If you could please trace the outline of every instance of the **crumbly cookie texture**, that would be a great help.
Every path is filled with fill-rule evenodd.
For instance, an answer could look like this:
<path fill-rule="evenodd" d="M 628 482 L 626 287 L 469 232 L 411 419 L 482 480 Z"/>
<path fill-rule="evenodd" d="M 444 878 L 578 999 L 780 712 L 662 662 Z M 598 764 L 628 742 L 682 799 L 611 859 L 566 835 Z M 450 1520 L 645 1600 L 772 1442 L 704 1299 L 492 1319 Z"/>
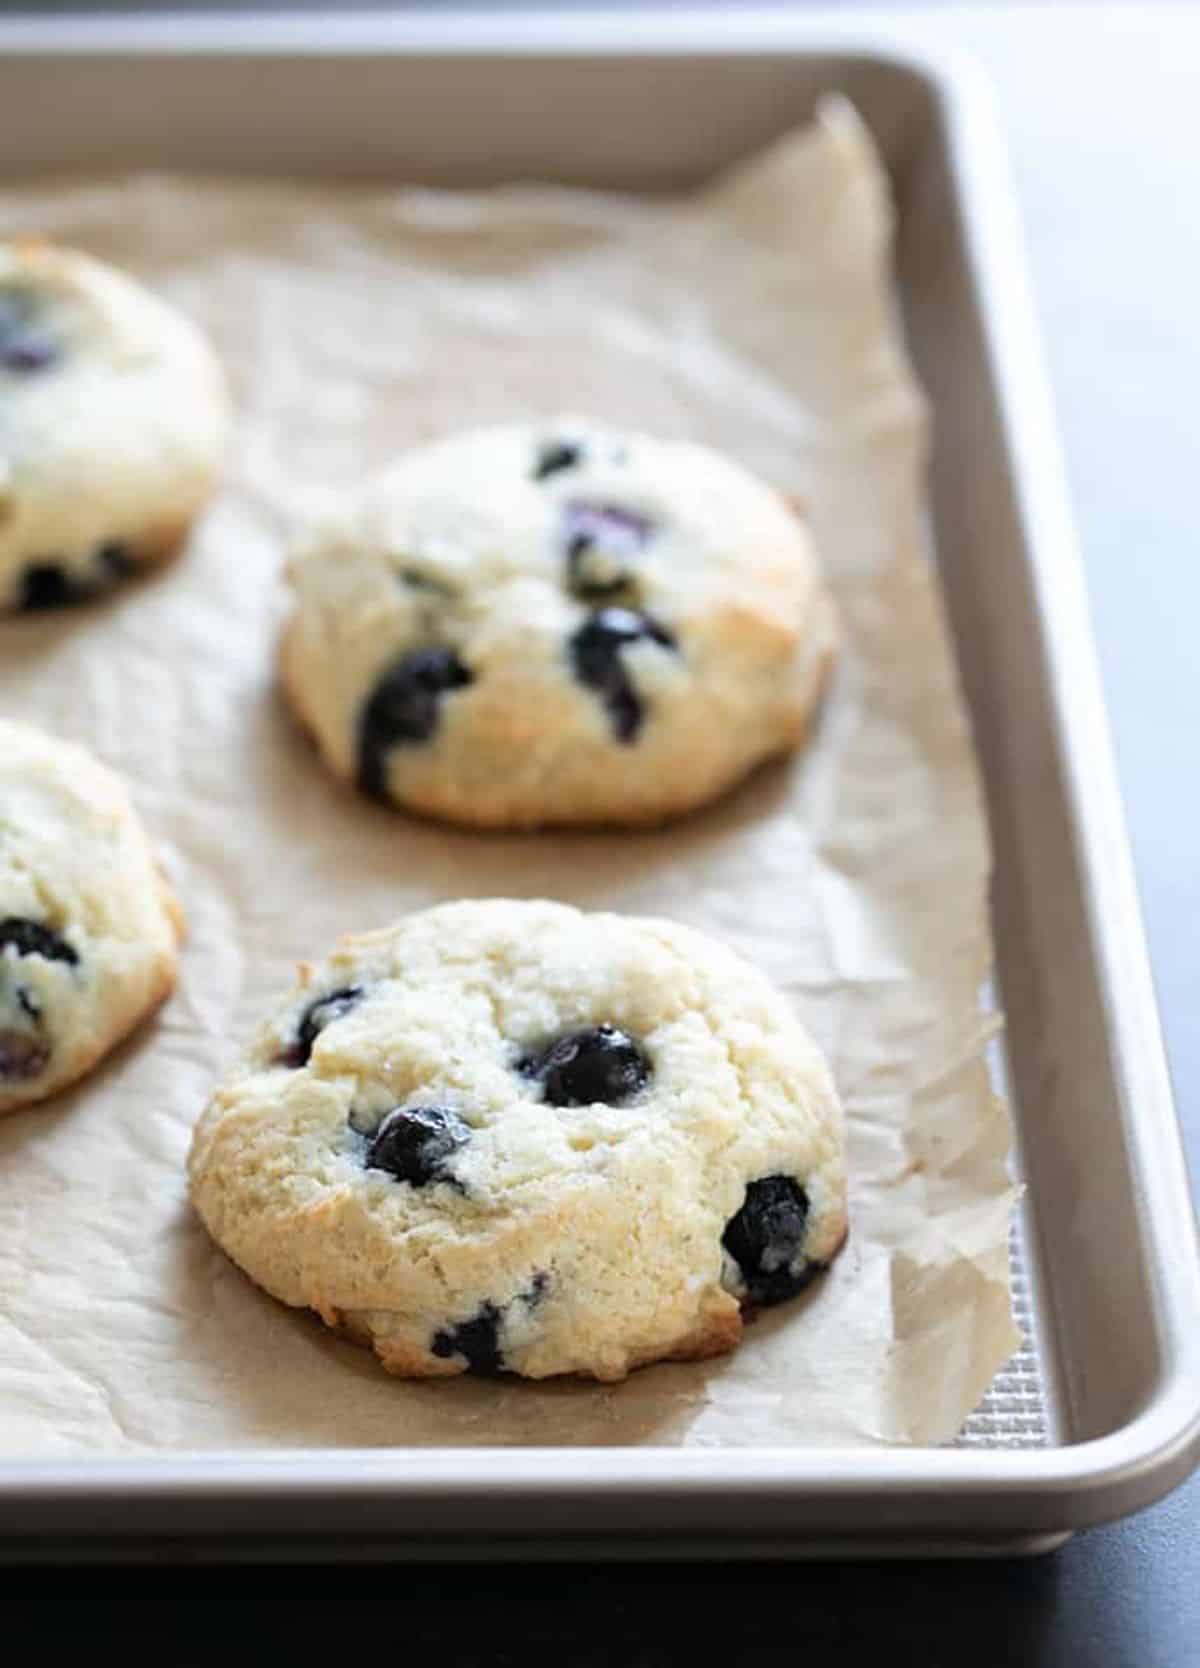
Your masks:
<path fill-rule="evenodd" d="M 196 1127 L 189 1164 L 191 1198 L 214 1239 L 267 1292 L 370 1345 L 389 1372 L 408 1377 L 505 1372 L 536 1379 L 564 1373 L 615 1381 L 643 1363 L 718 1355 L 737 1345 L 747 1311 L 792 1297 L 828 1266 L 847 1234 L 842 1116 L 826 1064 L 779 991 L 756 969 L 697 931 L 663 920 L 583 912 L 554 902 L 491 900 L 447 903 L 386 929 L 343 939 L 327 962 L 310 967 L 209 1102 Z"/>
<path fill-rule="evenodd" d="M 289 566 L 297 602 L 282 644 L 281 674 L 292 703 L 331 768 L 376 798 L 463 823 L 492 826 L 652 823 L 692 809 L 724 791 L 761 761 L 801 742 L 823 689 L 836 639 L 834 611 L 803 519 L 780 495 L 729 459 L 698 445 L 668 442 L 567 419 L 469 432 L 411 452 L 301 542 Z"/>
<path fill-rule="evenodd" d="M 83 749 L 21 724 L 0 720 L 0 1114 L 44 1099 L 81 1077 L 164 1000 L 174 987 L 183 916 L 120 780 Z"/>
<path fill-rule="evenodd" d="M 214 488 L 231 421 L 224 377 L 211 348 L 193 323 L 131 278 L 79 252 L 32 239 L 0 244 L 0 611 L 60 606 L 96 596 L 130 573 L 176 551 Z"/>

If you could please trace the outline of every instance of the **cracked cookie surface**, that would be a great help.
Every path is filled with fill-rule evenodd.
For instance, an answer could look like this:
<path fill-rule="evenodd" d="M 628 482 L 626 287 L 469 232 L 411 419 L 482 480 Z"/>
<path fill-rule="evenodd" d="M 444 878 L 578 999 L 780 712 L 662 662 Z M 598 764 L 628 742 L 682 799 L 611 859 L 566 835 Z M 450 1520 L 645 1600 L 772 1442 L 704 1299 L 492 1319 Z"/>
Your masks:
<path fill-rule="evenodd" d="M 296 602 L 282 645 L 281 672 L 291 702 L 331 768 L 378 800 L 468 824 L 499 826 L 659 822 L 715 798 L 762 761 L 801 742 L 825 683 L 836 635 L 833 610 L 804 521 L 779 494 L 734 462 L 704 447 L 604 429 L 593 422 L 565 419 L 464 433 L 408 453 L 301 541 L 289 566 Z"/>
<path fill-rule="evenodd" d="M 747 1311 L 792 1297 L 826 1268 L 846 1236 L 842 1116 L 824 1060 L 772 983 L 725 947 L 676 922 L 593 913 L 543 901 L 484 900 L 438 905 L 384 930 L 348 937 L 289 994 L 212 1097 L 196 1128 L 189 1164 L 192 1199 L 214 1239 L 265 1290 L 370 1344 L 388 1370 L 403 1376 L 510 1373 L 535 1378 L 568 1373 L 613 1381 L 644 1362 L 716 1355 L 737 1345 Z"/>

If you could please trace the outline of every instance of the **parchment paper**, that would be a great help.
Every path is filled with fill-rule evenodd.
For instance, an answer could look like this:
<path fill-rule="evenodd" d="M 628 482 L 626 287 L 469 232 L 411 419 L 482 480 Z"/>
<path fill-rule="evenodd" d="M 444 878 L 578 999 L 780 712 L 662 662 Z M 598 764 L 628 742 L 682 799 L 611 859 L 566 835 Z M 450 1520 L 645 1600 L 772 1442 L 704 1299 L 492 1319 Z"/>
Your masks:
<path fill-rule="evenodd" d="M 12 191 L 0 198 L 0 235 L 36 228 L 127 266 L 203 321 L 230 367 L 242 415 L 225 491 L 179 563 L 87 611 L 0 622 L 0 709 L 86 742 L 127 777 L 191 917 L 180 990 L 163 1014 L 76 1092 L 0 1124 L 0 1450 L 29 1453 L 257 1445 L 870 1443 L 948 1440 L 1016 1344 L 1008 1294 L 1009 1124 L 988 1083 L 986 834 L 966 724 L 922 538 L 925 413 L 900 345 L 888 284 L 890 212 L 878 159 L 849 108 L 830 102 L 817 123 L 688 199 L 663 203 L 523 186 L 479 195 L 337 190 L 153 177 Z M 853 1224 L 848 1250 L 809 1297 L 760 1319 L 731 1359 L 642 1370 L 620 1387 L 461 1380 L 411 1385 L 389 1379 L 369 1355 L 260 1293 L 211 1245 L 186 1204 L 183 1166 L 191 1127 L 212 1084 L 303 957 L 322 954 L 336 937 L 450 896 L 539 895 L 684 919 L 723 938 L 781 982 L 828 1053 L 848 1112 Z M 282 707 L 272 677 L 290 521 L 406 443 L 467 423 L 566 410 L 715 444 L 806 501 L 844 614 L 847 648 L 813 746 L 686 824 L 654 833 L 500 837 L 459 832 L 388 813 L 335 786 Z"/>

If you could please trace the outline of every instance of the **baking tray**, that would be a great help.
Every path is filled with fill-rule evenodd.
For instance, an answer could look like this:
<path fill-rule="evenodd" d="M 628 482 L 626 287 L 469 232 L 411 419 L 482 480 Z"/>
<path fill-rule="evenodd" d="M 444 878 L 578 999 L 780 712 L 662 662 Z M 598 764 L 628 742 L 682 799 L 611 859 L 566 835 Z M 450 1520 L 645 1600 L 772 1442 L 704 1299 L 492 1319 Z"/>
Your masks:
<path fill-rule="evenodd" d="M 986 92 L 971 66 L 890 44 L 885 31 L 818 27 L 785 15 L 673 14 L 32 21 L 0 22 L 0 178 L 121 167 L 370 177 L 469 185 L 522 177 L 655 192 L 688 186 L 806 119 L 823 91 L 845 91 L 869 124 L 891 171 L 898 206 L 897 279 L 912 351 L 935 412 L 932 537 L 985 778 L 996 867 L 993 895 L 999 998 L 1008 1015 L 1004 1058 L 1028 1192 L 1014 1243 L 1014 1295 L 1026 1342 L 955 1445 L 942 1449 L 308 1450 L 0 1463 L 0 1558 L 81 1557 L 448 1556 L 966 1554 L 1045 1550 L 1076 1528 L 1138 1509 L 1181 1481 L 1200 1457 L 1200 1262 L 1103 708 L 1083 584 L 1022 262 L 1014 199 Z"/>

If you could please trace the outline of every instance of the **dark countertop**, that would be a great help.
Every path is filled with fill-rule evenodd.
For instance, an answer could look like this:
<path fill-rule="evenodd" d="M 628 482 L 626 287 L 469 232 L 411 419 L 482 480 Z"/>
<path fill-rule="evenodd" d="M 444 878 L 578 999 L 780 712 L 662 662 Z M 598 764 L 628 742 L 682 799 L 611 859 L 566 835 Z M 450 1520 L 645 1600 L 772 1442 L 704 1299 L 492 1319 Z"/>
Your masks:
<path fill-rule="evenodd" d="M 1200 1028 L 1193 1025 L 1194 941 L 1182 924 L 1200 918 L 1200 843 L 1185 797 L 1200 776 L 1200 684 L 1192 609 L 1200 621 L 1200 527 L 1195 488 L 1200 370 L 1200 11 L 1190 6 L 1009 5 L 882 9 L 889 29 L 968 48 L 990 69 L 1011 146 L 1077 514 L 1172 1071 L 1194 1175 L 1200 1173 Z M 1087 1532 L 1044 1559 L 971 1565 L 920 1563 L 787 1566 L 402 1569 L 10 1572 L 0 1577 L 6 1647 L 74 1638 L 94 1649 L 105 1634 L 136 1631 L 141 1645 L 175 1664 L 224 1652 L 236 1638 L 289 1654 L 298 1646 L 422 1654 L 455 1663 L 623 1663 L 635 1668 L 685 1660 L 707 1643 L 729 1664 L 797 1664 L 830 1653 L 833 1664 L 1012 1665 L 1033 1668 L 1196 1668 L 1200 1666 L 1200 1478 L 1131 1521 Z M 101 10 L 27 4 L 27 10 Z"/>

